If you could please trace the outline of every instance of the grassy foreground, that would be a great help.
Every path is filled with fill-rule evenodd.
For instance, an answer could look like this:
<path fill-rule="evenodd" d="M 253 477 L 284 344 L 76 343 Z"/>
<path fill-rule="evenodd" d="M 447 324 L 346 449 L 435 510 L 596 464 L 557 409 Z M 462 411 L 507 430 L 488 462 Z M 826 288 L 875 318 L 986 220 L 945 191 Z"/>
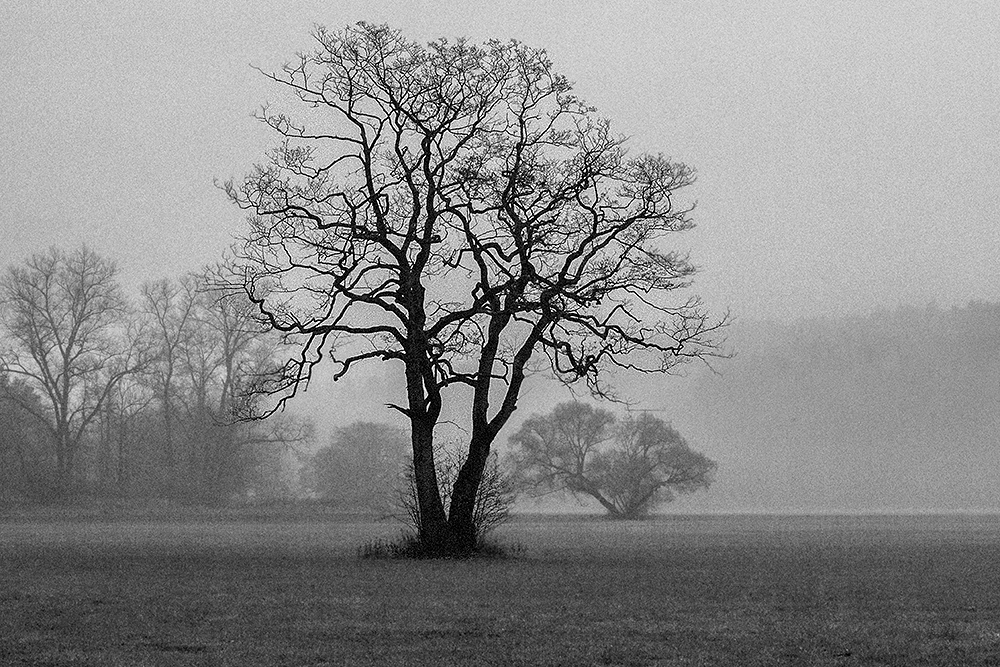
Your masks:
<path fill-rule="evenodd" d="M 228 520 L 99 522 L 15 520 L 0 521 L 0 665 L 776 665 L 1000 665 L 1000 517 L 676 517 L 636 523 L 522 518 L 501 530 L 500 539 L 522 542 L 528 553 L 516 560 L 407 562 L 357 559 L 356 547 L 372 536 L 390 536 L 397 530 L 389 525 L 323 520 L 286 523 Z"/>

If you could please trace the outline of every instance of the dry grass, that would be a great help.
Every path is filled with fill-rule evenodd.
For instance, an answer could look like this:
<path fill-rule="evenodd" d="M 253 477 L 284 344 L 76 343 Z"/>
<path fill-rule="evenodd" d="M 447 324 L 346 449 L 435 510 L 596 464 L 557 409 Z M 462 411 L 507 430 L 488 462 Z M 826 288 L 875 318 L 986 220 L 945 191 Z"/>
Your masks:
<path fill-rule="evenodd" d="M 994 518 L 828 518 L 682 517 L 636 523 L 522 518 L 500 531 L 499 538 L 526 545 L 527 553 L 516 559 L 456 561 L 362 560 L 355 549 L 367 540 L 395 536 L 394 527 L 357 522 L 157 521 L 10 521 L 0 524 L 0 665 L 982 665 L 997 664 L 1000 646 L 1000 520 Z"/>

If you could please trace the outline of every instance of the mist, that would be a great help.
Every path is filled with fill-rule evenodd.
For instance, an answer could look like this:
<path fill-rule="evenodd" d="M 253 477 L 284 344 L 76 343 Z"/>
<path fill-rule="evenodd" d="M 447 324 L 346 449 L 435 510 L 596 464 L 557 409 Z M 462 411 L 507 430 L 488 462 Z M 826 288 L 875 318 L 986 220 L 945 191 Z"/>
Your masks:
<path fill-rule="evenodd" d="M 1000 453 L 996 447 L 1000 424 L 1000 305 L 973 303 L 961 308 L 905 308 L 859 316 L 801 319 L 792 323 L 742 322 L 733 327 L 731 341 L 737 356 L 716 364 L 717 374 L 701 368 L 678 380 L 642 384 L 641 394 L 664 396 L 657 402 L 680 429 L 721 461 L 716 487 L 706 494 L 682 499 L 683 511 L 825 512 L 996 512 L 1000 485 Z"/>
<path fill-rule="evenodd" d="M 4 231 L 0 262 L 10 268 L 53 245 L 71 248 L 84 243 L 119 264 L 123 286 L 135 297 L 144 281 L 181 275 L 222 258 L 244 220 L 216 185 L 261 159 L 275 138 L 250 115 L 263 104 L 288 102 L 252 67 L 273 70 L 310 45 L 308 32 L 317 22 L 334 28 L 359 20 L 384 21 L 419 39 L 513 37 L 545 49 L 582 98 L 598 107 L 637 151 L 662 152 L 697 169 L 698 179 L 685 196 L 698 226 L 677 242 L 700 268 L 689 294 L 700 294 L 711 312 L 735 315 L 727 346 L 736 356 L 668 378 L 622 377 L 614 381 L 635 410 L 649 410 L 669 420 L 721 465 L 713 488 L 672 504 L 675 511 L 972 511 L 995 508 L 996 353 L 988 321 L 1000 296 L 997 163 L 1000 159 L 997 7 L 899 1 L 871 7 L 849 2 L 801 4 L 723 2 L 602 5 L 507 3 L 339 3 L 335 11 L 320 3 L 218 5 L 176 1 L 139 13 L 130 4 L 17 6 L 2 9 L 0 40 L 9 72 L 0 139 L 0 224 Z M 287 410 L 317 423 L 316 449 L 334 429 L 364 418 L 399 425 L 402 417 L 385 405 L 400 402 L 399 368 L 370 365 L 334 384 L 324 367 Z M 510 432 L 526 416 L 587 395 L 536 376 L 526 387 Z M 441 428 L 445 439 L 462 439 L 461 392 Z"/>
<path fill-rule="evenodd" d="M 996 298 L 1000 288 L 993 250 L 1000 242 L 996 164 L 1000 161 L 999 8 L 989 3 L 958 4 L 898 1 L 869 6 L 862 3 L 693 2 L 601 4 L 553 3 L 338 3 L 336 9 L 316 2 L 212 4 L 177 0 L 137 13 L 130 3 L 10 5 L 1 11 L 0 42 L 8 72 L 0 138 L 0 225 L 6 233 L 0 260 L 6 266 L 54 243 L 85 243 L 118 260 L 131 284 L 195 269 L 224 253 L 243 218 L 212 183 L 241 175 L 275 140 L 251 114 L 262 105 L 288 102 L 251 65 L 270 72 L 310 45 L 309 31 L 315 23 L 335 28 L 360 20 L 387 22 L 423 42 L 437 37 L 515 38 L 547 50 L 555 65 L 574 82 L 577 94 L 612 119 L 616 131 L 631 137 L 633 150 L 664 153 L 697 169 L 699 178 L 688 195 L 696 204 L 696 229 L 680 242 L 702 270 L 694 288 L 715 308 L 746 317 L 792 320 L 800 316 L 849 314 L 935 301 L 945 307 Z"/>
<path fill-rule="evenodd" d="M 1000 531 L 1000 3 L 917 0 L 620 0 L 614 3 L 561 0 L 319 0 L 7 2 L 0 2 L 0 655 L 2 664 L 421 665 L 997 665 Z"/>
<path fill-rule="evenodd" d="M 681 497 L 661 509 L 666 512 L 865 513 L 994 512 L 1000 510 L 1000 450 L 996 448 L 1000 414 L 1000 304 L 975 302 L 962 307 L 907 307 L 854 316 L 803 318 L 790 322 L 754 320 L 736 322 L 728 329 L 726 348 L 733 356 L 685 365 L 671 376 L 620 375 L 612 382 L 620 402 L 597 401 L 583 387 L 563 385 L 540 375 L 532 379 L 519 402 L 518 414 L 499 440 L 503 452 L 508 438 L 528 416 L 546 413 L 561 402 L 579 400 L 625 415 L 632 411 L 646 411 L 673 424 L 692 444 L 720 463 L 714 485 L 707 491 Z M 353 421 L 380 421 L 404 426 L 400 416 L 385 404 L 401 400 L 401 379 L 390 365 L 375 364 L 350 379 L 334 382 L 322 371 L 290 410 L 316 418 L 319 434 Z M 530 512 L 594 512 L 600 509 L 563 494 L 539 499 L 521 498 L 519 509 Z M 445 440 L 460 441 L 469 434 L 461 429 L 462 391 L 453 392 L 452 420 L 440 427 Z"/>

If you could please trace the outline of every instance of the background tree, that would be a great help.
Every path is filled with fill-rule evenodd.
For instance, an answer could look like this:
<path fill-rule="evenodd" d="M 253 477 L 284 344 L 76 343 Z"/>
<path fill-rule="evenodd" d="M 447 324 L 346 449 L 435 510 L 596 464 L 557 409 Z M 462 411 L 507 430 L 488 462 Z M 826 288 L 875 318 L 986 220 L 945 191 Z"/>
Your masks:
<path fill-rule="evenodd" d="M 13 346 L 4 352 L 3 366 L 9 372 L 22 378 L 45 398 L 47 411 L 40 412 L 30 403 L 20 404 L 49 429 L 55 446 L 56 486 L 63 495 L 70 489 L 83 436 L 120 380 L 148 362 L 146 356 L 126 339 L 126 304 L 116 280 L 116 266 L 84 246 L 70 253 L 54 248 L 30 258 L 24 267 L 11 267 L 0 284 L 0 298 L 3 306 L 2 323 Z"/>
<path fill-rule="evenodd" d="M 525 421 L 510 441 L 514 448 L 511 455 L 520 486 L 532 493 L 568 492 L 577 497 L 593 497 L 612 517 L 626 519 L 642 518 L 658 505 L 673 500 L 676 495 L 708 488 L 718 465 L 699 452 L 693 451 L 685 439 L 666 422 L 647 413 L 632 416 L 617 425 L 611 413 L 582 403 L 573 402 L 560 404 L 548 415 L 535 415 Z"/>
<path fill-rule="evenodd" d="M 123 376 L 115 385 L 109 394 L 98 417 L 98 439 L 96 455 L 96 481 L 100 494 L 127 497 L 131 489 L 137 455 L 143 441 L 151 440 L 140 428 L 142 421 L 151 417 L 149 409 L 155 395 L 151 387 L 149 368 L 145 366 L 136 372 Z M 150 344 L 149 336 L 139 331 L 143 322 L 137 318 L 131 326 L 132 355 L 145 355 L 150 356 L 156 351 Z"/>
<path fill-rule="evenodd" d="M 391 510 L 394 490 L 405 466 L 407 443 L 406 434 L 398 428 L 378 423 L 359 421 L 335 430 L 328 445 L 319 450 L 311 459 L 303 473 L 303 486 L 323 500 L 343 509 L 387 513 Z"/>
<path fill-rule="evenodd" d="M 158 351 L 156 363 L 151 367 L 149 377 L 159 400 L 163 426 L 162 439 L 164 464 L 166 468 L 166 484 L 169 489 L 174 485 L 175 467 L 177 463 L 175 451 L 175 426 L 177 415 L 176 396 L 186 345 L 193 334 L 193 314 L 197 304 L 197 279 L 192 275 L 187 275 L 176 281 L 165 279 L 143 284 L 140 303 L 141 311 L 149 323 L 151 341 Z"/>
<path fill-rule="evenodd" d="M 11 378 L 7 373 L 0 373 L 0 498 L 23 497 L 41 501 L 51 495 L 54 478 L 54 463 L 53 450 L 50 434 L 38 417 L 45 414 L 46 408 L 38 394 L 19 378 Z"/>
<path fill-rule="evenodd" d="M 160 422 L 166 427 L 156 438 L 163 453 L 160 479 L 165 496 L 214 504 L 241 496 L 290 495 L 287 472 L 292 462 L 290 449 L 309 435 L 306 423 L 286 415 L 275 415 L 265 422 L 247 423 L 238 418 L 256 398 L 250 389 L 258 376 L 273 365 L 277 338 L 254 317 L 255 309 L 244 299 L 218 287 L 217 266 L 183 277 L 178 281 L 160 281 L 144 288 L 144 309 L 149 320 L 158 357 L 151 374 L 157 395 Z"/>
<path fill-rule="evenodd" d="M 465 551 L 475 546 L 474 504 L 494 439 L 513 414 L 525 379 L 543 352 L 552 371 L 566 382 L 584 380 L 596 394 L 608 391 L 600 379 L 609 368 L 663 373 L 681 361 L 714 353 L 713 333 L 722 323 L 708 320 L 696 298 L 672 299 L 670 293 L 687 286 L 694 269 L 684 256 L 663 247 L 666 236 L 692 228 L 688 208 L 674 204 L 674 193 L 693 181 L 693 171 L 660 155 L 628 156 L 623 138 L 612 134 L 609 123 L 572 95 L 570 83 L 554 70 L 544 51 L 513 42 L 435 41 L 425 47 L 405 39 L 397 30 L 362 23 L 339 32 L 315 31 L 317 50 L 268 77 L 293 92 L 309 108 L 308 123 L 265 108 L 259 116 L 283 138 L 280 146 L 240 184 L 228 183 L 226 192 L 249 213 L 249 228 L 234 262 L 246 293 L 265 321 L 299 345 L 299 353 L 268 388 L 288 398 L 307 380 L 319 360 L 332 356 L 338 378 L 370 359 L 402 363 L 406 385 L 406 405 L 392 406 L 408 417 L 422 541 L 443 551 Z M 434 460 L 434 432 L 448 391 L 456 386 L 469 390 L 469 441 L 445 510 Z"/>
<path fill-rule="evenodd" d="M 134 500 L 160 498 L 213 503 L 253 497 L 289 497 L 293 492 L 294 447 L 309 436 L 308 424 L 286 414 L 250 424 L 237 417 L 259 397 L 250 390 L 259 375 L 273 364 L 278 338 L 255 318 L 255 308 L 243 297 L 218 288 L 217 266 L 199 273 L 144 285 L 138 309 L 130 309 L 115 280 L 115 264 L 84 247 L 70 253 L 55 248 L 9 270 L 0 282 L 0 449 L 2 494 L 38 499 L 67 498 L 69 491 Z"/>

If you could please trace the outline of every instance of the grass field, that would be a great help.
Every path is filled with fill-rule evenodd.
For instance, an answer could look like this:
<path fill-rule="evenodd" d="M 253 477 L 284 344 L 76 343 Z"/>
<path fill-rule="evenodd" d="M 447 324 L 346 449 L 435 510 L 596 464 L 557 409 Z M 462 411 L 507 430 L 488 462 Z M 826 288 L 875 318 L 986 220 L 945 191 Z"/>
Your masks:
<path fill-rule="evenodd" d="M 355 549 L 369 538 L 397 533 L 392 525 L 317 518 L 287 523 L 257 519 L 107 520 L 92 522 L 8 518 L 0 523 L 0 665 L 1000 665 L 1000 517 L 680 517 L 630 523 L 564 518 L 520 518 L 500 531 L 500 540 L 524 544 L 524 556 L 509 560 L 407 562 L 358 559 Z"/>

